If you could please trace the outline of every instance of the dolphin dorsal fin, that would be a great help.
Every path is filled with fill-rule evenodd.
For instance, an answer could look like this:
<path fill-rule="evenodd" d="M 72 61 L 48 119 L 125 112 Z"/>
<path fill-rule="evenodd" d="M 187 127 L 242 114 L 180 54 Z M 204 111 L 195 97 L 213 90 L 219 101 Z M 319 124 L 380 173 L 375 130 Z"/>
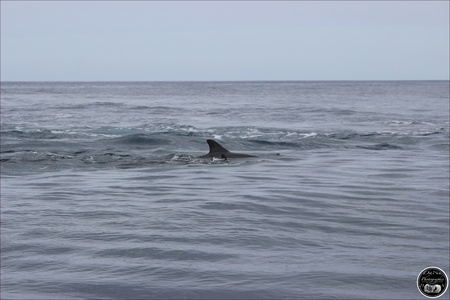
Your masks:
<path fill-rule="evenodd" d="M 209 139 L 208 138 L 207 142 L 210 148 L 209 154 L 210 153 L 225 153 L 229 152 L 229 151 L 220 145 L 220 144 L 213 140 Z"/>

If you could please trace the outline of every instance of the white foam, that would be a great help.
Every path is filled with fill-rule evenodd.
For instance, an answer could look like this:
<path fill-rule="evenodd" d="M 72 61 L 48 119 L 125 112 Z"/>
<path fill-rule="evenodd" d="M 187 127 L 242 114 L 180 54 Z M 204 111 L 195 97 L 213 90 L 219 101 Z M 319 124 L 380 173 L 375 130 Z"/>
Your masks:
<path fill-rule="evenodd" d="M 313 132 L 309 133 L 300 134 L 304 137 L 303 138 L 313 137 L 317 136 L 317 133 Z"/>

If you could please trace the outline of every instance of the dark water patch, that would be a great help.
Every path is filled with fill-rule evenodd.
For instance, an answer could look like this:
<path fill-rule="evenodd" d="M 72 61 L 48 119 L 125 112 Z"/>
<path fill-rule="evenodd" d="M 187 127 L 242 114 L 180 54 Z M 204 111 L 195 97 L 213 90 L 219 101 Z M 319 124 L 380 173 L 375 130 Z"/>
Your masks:
<path fill-rule="evenodd" d="M 89 105 L 98 106 L 119 106 L 123 104 L 121 103 L 112 102 L 104 101 L 97 101 L 99 102 L 95 102 Z"/>
<path fill-rule="evenodd" d="M 129 168 L 137 168 L 150 165 L 156 163 L 161 163 L 161 159 L 152 156 L 148 157 L 133 153 L 124 153 L 120 151 L 114 152 L 104 152 L 93 150 L 86 150 L 71 152 L 45 152 L 30 150 L 25 150 L 7 154 L 3 154 L 1 159 L 4 163 L 2 166 L 4 171 L 15 171 L 13 172 L 40 170 L 44 172 L 51 171 L 56 171 L 66 169 L 89 169 L 96 168 L 100 169 Z"/>
<path fill-rule="evenodd" d="M 378 144 L 365 146 L 356 146 L 356 148 L 360 148 L 370 150 L 400 150 L 404 149 L 402 147 L 387 143 L 382 143 Z"/>
<path fill-rule="evenodd" d="M 110 108 L 119 109 L 124 109 L 126 106 L 126 104 L 120 102 L 102 101 L 94 101 L 90 100 L 85 103 L 67 104 L 60 104 L 50 108 L 50 109 L 58 111 L 63 110 L 69 111 L 74 110 L 80 110 L 101 109 L 106 109 Z M 94 99 L 97 97 L 85 97 L 88 99 Z"/>
<path fill-rule="evenodd" d="M 43 152 L 32 150 L 22 150 L 24 151 L 20 151 L 10 152 L 11 155 L 8 158 L 9 161 L 14 162 L 20 163 L 21 162 L 29 162 L 50 161 L 55 161 L 65 159 L 73 159 L 73 157 L 69 155 L 49 152 Z"/>
<path fill-rule="evenodd" d="M 154 136 L 145 134 L 135 134 L 133 135 L 129 135 L 122 137 L 114 139 L 112 141 L 123 144 L 133 144 L 138 145 L 155 146 L 153 147 L 161 146 L 170 145 L 172 140 L 168 139 L 156 138 Z"/>
<path fill-rule="evenodd" d="M 173 107 L 158 105 L 154 106 L 146 105 L 138 105 L 136 106 L 129 106 L 128 108 L 133 110 L 144 111 L 145 113 L 156 114 L 156 115 L 161 114 L 166 114 L 181 113 L 186 111 L 186 109 L 184 108 L 177 107 Z"/>
<path fill-rule="evenodd" d="M 121 107 L 125 106 L 125 104 L 116 102 L 104 101 L 97 101 L 95 102 L 86 104 L 85 107 L 87 108 L 91 107 L 96 108 L 100 108 L 117 107 Z"/>
<path fill-rule="evenodd" d="M 6 150 L 4 151 L 0 151 L 0 154 L 10 154 L 15 153 L 18 151 L 10 150 Z"/>
<path fill-rule="evenodd" d="M 84 154 L 88 152 L 88 150 L 79 150 L 74 152 L 73 151 L 73 155 L 77 155 Z"/>

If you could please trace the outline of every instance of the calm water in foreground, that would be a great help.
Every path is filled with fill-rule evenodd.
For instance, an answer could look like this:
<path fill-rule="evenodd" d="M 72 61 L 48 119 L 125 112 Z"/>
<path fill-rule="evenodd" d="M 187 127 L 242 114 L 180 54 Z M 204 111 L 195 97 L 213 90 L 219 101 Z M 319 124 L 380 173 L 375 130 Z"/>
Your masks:
<path fill-rule="evenodd" d="M 1 299 L 231 299 L 425 299 L 416 288 L 416 278 L 424 267 L 437 266 L 449 274 L 449 81 L 413 82 L 217 82 L 1 83 Z M 230 150 L 256 155 L 254 159 L 204 160 L 196 158 L 208 152 L 206 141 L 211 137 Z M 449 299 L 448 291 L 441 299 Z"/>

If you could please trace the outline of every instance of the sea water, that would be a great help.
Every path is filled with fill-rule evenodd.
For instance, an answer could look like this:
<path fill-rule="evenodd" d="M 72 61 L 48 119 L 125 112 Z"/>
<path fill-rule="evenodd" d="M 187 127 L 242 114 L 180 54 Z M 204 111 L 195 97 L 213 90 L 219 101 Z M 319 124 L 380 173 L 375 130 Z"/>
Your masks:
<path fill-rule="evenodd" d="M 370 299 L 424 299 L 416 287 L 417 276 L 427 266 L 437 266 L 449 273 L 449 81 L 441 81 L 293 82 L 2 82 L 1 87 L 1 299 Z M 197 158 L 209 152 L 206 139 L 213 139 L 231 151 L 256 155 L 252 158 L 210 160 Z"/>

